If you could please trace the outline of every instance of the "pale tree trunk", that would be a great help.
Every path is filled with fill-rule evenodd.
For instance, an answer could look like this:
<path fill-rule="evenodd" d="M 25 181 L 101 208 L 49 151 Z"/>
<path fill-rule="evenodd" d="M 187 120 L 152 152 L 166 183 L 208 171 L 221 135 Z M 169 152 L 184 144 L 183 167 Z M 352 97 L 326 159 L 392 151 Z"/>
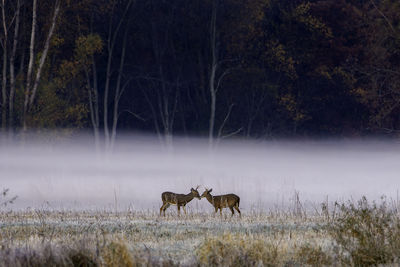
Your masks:
<path fill-rule="evenodd" d="M 29 103 L 30 109 L 32 106 L 36 96 L 38 86 L 40 81 L 41 75 L 42 70 L 47 56 L 50 44 L 51 39 L 53 35 L 57 20 L 58 15 L 60 10 L 60 0 L 56 0 L 55 5 L 54 11 L 51 24 L 46 40 L 45 44 L 44 49 L 41 55 L 38 68 L 36 73 L 36 77 L 33 85 L 32 94 L 31 94 Z"/>
<path fill-rule="evenodd" d="M 108 102 L 109 88 L 111 76 L 111 67 L 113 52 L 114 43 L 113 41 L 112 46 L 110 45 L 111 39 L 109 35 L 108 42 L 108 46 L 107 44 L 108 50 L 108 56 L 106 72 L 106 76 L 105 87 L 103 103 L 103 117 L 104 131 L 105 145 L 105 149 L 108 150 L 109 148 L 109 138 L 108 117 Z M 111 22 L 110 20 L 110 28 L 109 33 L 111 36 Z"/>
<path fill-rule="evenodd" d="M 33 71 L 34 57 L 35 34 L 37 10 L 37 0 L 33 0 L 33 12 L 32 27 L 30 47 L 30 57 L 28 67 L 27 80 L 27 84 L 25 90 L 24 110 L 23 123 L 23 131 L 25 132 L 27 129 L 27 118 L 28 112 L 32 109 L 36 95 L 42 72 L 45 61 L 47 57 L 48 51 L 50 46 L 50 42 L 54 32 L 57 21 L 57 19 L 60 9 L 60 0 L 56 0 L 51 23 L 49 31 L 46 38 L 45 45 L 40 58 L 39 63 L 33 85 L 31 84 Z"/>
<path fill-rule="evenodd" d="M 2 22 L 4 38 L 2 42 L 3 50 L 3 58 L 2 79 L 2 125 L 1 123 L 2 131 L 2 138 L 5 138 L 5 136 L 7 125 L 7 65 L 8 53 L 7 49 L 8 37 L 8 32 L 6 23 L 5 10 L 5 0 L 2 0 Z"/>
<path fill-rule="evenodd" d="M 173 126 L 175 119 L 176 112 L 177 108 L 179 92 L 179 75 L 177 78 L 175 92 L 173 100 L 173 103 L 170 103 L 169 94 L 166 90 L 166 82 L 163 75 L 161 75 L 163 92 L 159 97 L 159 107 L 161 118 L 162 124 L 164 128 L 164 140 L 165 144 L 168 149 L 173 149 Z"/>
<path fill-rule="evenodd" d="M 170 127 L 169 122 L 169 101 L 168 96 L 166 90 L 166 82 L 164 78 L 163 68 L 160 61 L 159 66 L 159 74 L 161 82 L 161 87 L 162 91 L 159 95 L 159 101 L 158 101 L 161 118 L 162 123 L 164 130 L 164 135 L 165 143 L 167 147 L 171 146 L 172 142 Z"/>
<path fill-rule="evenodd" d="M 221 83 L 225 76 L 230 73 L 230 69 L 226 69 L 222 72 L 220 71 L 222 60 L 220 60 L 218 50 L 219 46 L 217 38 L 217 12 L 219 0 L 215 0 L 213 3 L 211 20 L 210 29 L 210 40 L 211 58 L 209 82 L 210 100 L 210 108 L 209 131 L 209 148 L 213 148 L 215 141 L 215 126 L 216 108 L 217 94 L 220 87 Z M 229 137 L 236 134 L 242 130 L 241 128 L 237 130 L 232 133 L 222 136 L 222 132 L 224 127 L 230 116 L 234 104 L 231 104 L 228 110 L 224 120 L 220 126 L 217 135 L 217 139 Z M 233 61 L 231 60 L 224 60 L 227 61 Z"/>
<path fill-rule="evenodd" d="M 103 105 L 103 117 L 104 129 L 105 147 L 106 151 L 110 149 L 110 130 L 108 124 L 108 101 L 110 86 L 112 71 L 112 60 L 116 39 L 122 24 L 127 14 L 130 9 L 132 2 L 132 0 L 130 0 L 127 4 L 126 8 L 115 29 L 112 28 L 113 23 L 112 22 L 114 14 L 114 10 L 115 6 L 113 8 L 109 24 L 109 29 L 107 41 L 107 47 L 108 55 L 106 71 L 106 77 L 104 94 Z"/>
<path fill-rule="evenodd" d="M 100 146 L 100 134 L 99 129 L 100 125 L 99 106 L 99 98 L 98 89 L 97 72 L 97 68 L 94 60 L 94 56 L 92 56 L 93 64 L 93 79 L 94 99 L 94 117 L 96 122 L 94 130 L 95 140 L 96 149 L 99 150 Z"/>
<path fill-rule="evenodd" d="M 91 56 L 92 76 L 93 82 L 91 82 L 90 75 L 90 67 L 85 68 L 85 72 L 87 81 L 88 94 L 90 111 L 90 116 L 92 124 L 94 136 L 94 140 L 96 153 L 100 153 L 100 129 L 99 106 L 99 96 L 98 92 L 97 69 L 96 62 L 93 54 Z M 90 22 L 91 35 L 93 32 L 93 16 L 91 16 L 91 24 Z"/>
<path fill-rule="evenodd" d="M 217 92 L 216 91 L 215 84 L 216 74 L 218 66 L 217 44 L 216 35 L 216 29 L 217 9 L 218 1 L 216 0 L 213 4 L 211 21 L 210 34 L 210 45 L 212 57 L 209 82 L 209 87 L 211 100 L 210 107 L 209 131 L 209 146 L 211 147 L 213 146 L 214 138 L 215 116 L 216 110 L 216 96 Z"/>
<path fill-rule="evenodd" d="M 156 90 L 158 110 L 159 115 L 161 124 L 163 131 L 163 142 L 169 150 L 173 148 L 173 126 L 175 118 L 177 107 L 178 96 L 179 92 L 179 74 L 177 80 L 177 85 L 173 99 L 170 99 L 170 95 L 172 95 L 172 85 L 170 85 L 166 78 L 163 64 L 163 60 L 164 52 L 166 51 L 168 42 L 169 24 L 163 32 L 164 39 L 159 37 L 159 31 L 155 23 L 152 23 L 152 39 L 153 51 L 155 58 L 156 63 L 158 67 L 158 74 L 159 86 L 156 85 Z M 171 12 L 171 21 L 172 19 L 173 12 Z M 156 121 L 157 116 L 155 116 Z"/>
<path fill-rule="evenodd" d="M 17 0 L 17 7 L 15 17 L 15 24 L 12 51 L 10 57 L 10 85 L 9 106 L 9 139 L 13 139 L 14 127 L 14 104 L 15 88 L 16 84 L 15 71 L 15 59 L 18 42 L 19 27 L 20 15 L 20 0 Z"/>
<path fill-rule="evenodd" d="M 93 128 L 96 152 L 100 152 L 100 145 L 99 122 L 99 115 L 98 94 L 97 71 L 96 66 L 93 55 L 92 58 L 92 62 L 93 82 L 93 86 L 91 83 L 90 79 L 89 70 L 85 70 L 87 80 L 88 94 L 90 111 L 90 115 Z"/>
<path fill-rule="evenodd" d="M 37 0 L 33 0 L 32 17 L 32 24 L 31 33 L 29 53 L 30 56 L 29 59 L 27 74 L 26 81 L 25 95 L 24 102 L 23 123 L 23 132 L 26 132 L 27 128 L 27 118 L 29 99 L 31 87 L 31 82 L 33 69 L 34 59 L 35 34 L 36 30 L 37 10 Z"/>
<path fill-rule="evenodd" d="M 128 25 L 125 30 L 122 47 L 121 55 L 120 64 L 118 72 L 117 82 L 115 91 L 114 100 L 112 128 L 111 138 L 110 143 L 110 145 L 111 151 L 114 147 L 116 137 L 116 133 L 118 121 L 119 113 L 119 102 L 122 95 L 125 89 L 128 84 L 128 82 L 124 84 L 124 85 L 121 89 L 121 85 L 123 70 L 125 60 L 126 50 L 127 35 L 128 33 L 129 25 Z"/>
<path fill-rule="evenodd" d="M 142 90 L 144 96 L 146 100 L 149 105 L 153 118 L 154 125 L 157 135 L 158 139 L 161 145 L 163 142 L 163 140 L 159 125 L 158 120 L 158 118 L 156 110 L 145 89 L 142 88 L 144 87 L 139 84 L 139 86 Z"/>

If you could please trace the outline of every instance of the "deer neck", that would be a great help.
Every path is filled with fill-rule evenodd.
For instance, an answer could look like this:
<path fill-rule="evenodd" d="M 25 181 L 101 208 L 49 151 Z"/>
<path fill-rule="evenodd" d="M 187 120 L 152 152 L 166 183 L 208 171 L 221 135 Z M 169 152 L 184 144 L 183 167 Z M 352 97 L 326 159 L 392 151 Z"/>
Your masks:
<path fill-rule="evenodd" d="M 191 202 L 189 201 L 193 200 L 194 197 L 192 193 L 188 193 L 190 194 L 185 195 L 185 201 L 187 202 Z"/>
<path fill-rule="evenodd" d="M 214 202 L 214 197 L 210 194 L 209 193 L 206 197 L 206 198 L 212 205 Z"/>

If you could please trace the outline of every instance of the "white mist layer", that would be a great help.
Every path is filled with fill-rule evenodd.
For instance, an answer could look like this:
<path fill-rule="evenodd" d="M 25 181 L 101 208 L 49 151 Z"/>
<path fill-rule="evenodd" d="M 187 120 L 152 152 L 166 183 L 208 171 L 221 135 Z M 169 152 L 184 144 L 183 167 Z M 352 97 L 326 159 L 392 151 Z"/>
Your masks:
<path fill-rule="evenodd" d="M 211 188 L 214 195 L 232 193 L 239 195 L 241 199 L 240 205 L 243 210 L 276 208 L 290 205 L 295 191 L 299 193 L 301 201 L 317 206 L 324 201 L 357 199 L 364 195 L 371 199 L 378 199 L 383 195 L 396 201 L 400 184 L 400 143 L 379 141 L 345 142 L 226 142 L 211 151 L 204 141 L 186 139 L 175 140 L 173 150 L 161 147 L 156 139 L 131 136 L 118 143 L 114 152 L 106 156 L 99 156 L 94 153 L 91 140 L 80 140 L 70 144 L 44 144 L 3 146 L 0 150 L 0 188 L 9 188 L 11 195 L 19 195 L 12 208 L 23 209 L 27 208 L 84 209 L 153 210 L 158 213 L 161 203 L 161 194 L 164 190 L 179 193 L 189 193 L 192 186 L 201 185 L 199 192 L 203 193 L 204 187 Z M 188 206 L 188 210 L 212 212 L 212 206 L 204 199 L 200 200 L 194 199 Z"/>

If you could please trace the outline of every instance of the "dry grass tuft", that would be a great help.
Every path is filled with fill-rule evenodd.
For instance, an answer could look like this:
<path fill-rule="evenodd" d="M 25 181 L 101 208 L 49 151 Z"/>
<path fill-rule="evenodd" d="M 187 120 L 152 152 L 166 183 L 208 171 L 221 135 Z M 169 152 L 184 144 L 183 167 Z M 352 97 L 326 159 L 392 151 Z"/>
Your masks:
<path fill-rule="evenodd" d="M 121 240 L 114 240 L 116 241 L 112 241 L 108 244 L 102 249 L 101 254 L 102 259 L 105 266 L 113 267 L 114 266 L 128 267 L 137 266 L 134 261 L 131 254 L 130 253 L 126 244 L 126 243 Z"/>
<path fill-rule="evenodd" d="M 279 249 L 277 245 L 261 239 L 255 239 L 250 237 L 228 234 L 222 236 L 206 238 L 196 251 L 196 253 L 199 263 L 204 266 L 254 266 L 258 265 L 269 266 L 281 265 L 282 258 L 285 258 L 285 252 Z"/>
<path fill-rule="evenodd" d="M 333 264 L 333 260 L 332 256 L 327 254 L 327 253 L 322 250 L 321 246 L 312 246 L 308 244 L 304 244 L 297 249 L 295 253 L 295 258 L 298 263 L 303 265 L 314 266 L 328 266 Z"/>

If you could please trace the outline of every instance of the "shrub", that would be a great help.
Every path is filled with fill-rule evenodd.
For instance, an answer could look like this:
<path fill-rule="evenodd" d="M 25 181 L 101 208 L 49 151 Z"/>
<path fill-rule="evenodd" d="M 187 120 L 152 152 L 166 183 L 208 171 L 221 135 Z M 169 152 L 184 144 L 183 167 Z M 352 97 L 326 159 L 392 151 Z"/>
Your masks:
<path fill-rule="evenodd" d="M 400 225 L 398 216 L 391 210 L 387 206 L 385 199 L 382 199 L 382 203 L 378 206 L 374 201 L 371 205 L 364 196 L 357 204 L 352 203 L 337 205 L 339 209 L 336 219 L 332 222 L 328 228 L 328 232 L 332 236 L 336 243 L 340 258 L 343 264 L 350 264 L 360 266 L 375 265 L 393 263 L 400 255 Z"/>
<path fill-rule="evenodd" d="M 68 258 L 72 266 L 89 267 L 94 267 L 98 266 L 98 264 L 95 259 L 94 255 L 92 255 L 89 251 L 85 250 L 79 250 L 73 249 L 68 251 Z"/>
<path fill-rule="evenodd" d="M 64 247 L 60 248 L 52 247 L 49 243 L 43 247 L 36 248 L 34 249 L 29 247 L 21 248 L 9 248 L 0 250 L 0 266 L 28 266 L 33 267 L 38 266 L 71 266 L 94 267 L 99 265 L 94 256 L 89 250 Z"/>

